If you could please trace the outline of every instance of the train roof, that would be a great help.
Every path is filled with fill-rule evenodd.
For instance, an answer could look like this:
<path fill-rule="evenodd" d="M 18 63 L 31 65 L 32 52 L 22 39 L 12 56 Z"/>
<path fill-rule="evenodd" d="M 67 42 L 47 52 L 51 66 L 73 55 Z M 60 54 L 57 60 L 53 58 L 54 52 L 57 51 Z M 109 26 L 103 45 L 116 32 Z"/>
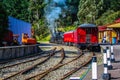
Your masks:
<path fill-rule="evenodd" d="M 91 27 L 89 28 L 94 27 L 98 27 L 94 24 L 93 24 L 86 23 L 82 24 L 78 27 L 86 27 L 84 28 Z"/>

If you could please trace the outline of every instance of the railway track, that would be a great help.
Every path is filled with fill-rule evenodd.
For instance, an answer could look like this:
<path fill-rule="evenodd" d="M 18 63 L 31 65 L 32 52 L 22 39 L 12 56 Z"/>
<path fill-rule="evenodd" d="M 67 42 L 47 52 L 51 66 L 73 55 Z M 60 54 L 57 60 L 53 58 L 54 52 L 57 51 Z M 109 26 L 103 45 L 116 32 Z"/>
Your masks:
<path fill-rule="evenodd" d="M 87 65 L 91 60 L 92 59 L 92 54 L 89 56 L 90 58 L 87 61 L 83 61 L 83 63 L 80 64 L 80 65 L 78 65 L 78 67 L 73 67 L 73 69 L 72 68 L 70 69 L 71 71 L 68 70 L 68 71 L 67 71 L 67 68 L 65 70 L 63 70 L 63 72 L 62 73 L 60 73 L 60 67 L 61 69 L 64 69 L 66 65 L 66 67 L 71 67 L 76 65 L 76 61 L 78 61 L 77 63 L 80 63 L 79 59 L 80 60 L 80 58 L 82 58 L 83 56 L 82 54 L 78 56 L 80 56 L 75 58 L 75 59 L 72 60 L 55 67 L 49 73 L 51 73 L 50 76 L 60 75 L 56 77 L 57 79 L 54 79 L 54 77 L 51 79 L 51 78 L 49 78 L 49 75 L 47 71 L 46 73 L 41 76 L 39 78 L 36 78 L 36 80 L 42 80 L 43 78 L 45 80 L 49 78 L 50 80 L 65 80 L 65 78 L 76 72 L 77 70 L 81 69 L 84 66 Z M 64 74 L 63 76 L 60 76 L 61 74 Z M 47 76 L 47 78 L 44 78 L 45 76 Z M 68 72 L 64 74 L 64 72 Z M 59 74 L 56 74 L 59 73 Z M 58 70 L 58 72 L 57 71 Z M 56 73 L 54 74 L 54 73 Z M 60 79 L 59 78 L 60 77 Z M 75 63 L 75 64 L 74 64 Z M 72 70 L 71 69 L 72 69 Z M 52 72 L 52 73 L 51 72 Z"/>
<path fill-rule="evenodd" d="M 46 70 L 43 72 L 38 74 L 25 79 L 25 80 L 29 80 L 35 78 L 33 79 L 40 80 L 49 73 L 67 64 L 73 62 L 71 61 L 75 61 L 77 59 L 81 56 L 83 55 L 81 54 L 75 58 L 71 60 L 66 63 L 63 61 L 65 60 L 63 60 L 59 62 L 58 61 L 58 65 L 57 63 L 56 65 L 52 67 L 47 70 Z"/>
<path fill-rule="evenodd" d="M 17 58 L 12 60 L 12 62 L 13 60 L 23 60 L 23 61 L 20 62 L 20 61 L 18 63 L 12 63 L 12 64 L 6 65 L 6 63 L 10 63 L 11 62 L 11 60 L 9 61 L 9 60 L 2 63 L 3 65 L 0 65 L 1 66 L 0 69 L 9 68 L 9 67 L 13 67 L 13 66 L 19 65 L 24 63 L 27 63 L 32 61 L 34 61 L 39 59 L 43 57 L 46 57 L 50 55 L 48 53 L 51 52 L 52 50 L 45 52 L 40 53 L 39 55 L 37 54 L 37 55 L 32 55 L 27 57 L 28 60 L 23 60 L 24 58 L 19 58 L 18 59 Z M 53 49 L 54 52 L 55 48 Z M 30 58 L 29 60 L 28 58 Z M 43 53 L 44 53 L 44 54 Z M 42 55 L 43 54 L 43 55 Z M 26 58 L 26 57 L 25 57 Z M 33 57 L 33 58 L 32 57 Z M 35 58 L 34 57 L 35 57 Z M 31 58 L 32 58 L 32 59 Z M 3 67 L 2 66 L 3 66 Z"/>
<path fill-rule="evenodd" d="M 1 69 L 5 70 L 7 68 L 14 68 L 14 67 L 19 65 L 19 67 L 21 63 L 22 64 L 30 62 L 32 64 L 28 66 L 32 66 L 31 65 L 34 67 L 39 64 L 41 64 L 48 60 L 50 57 L 50 56 L 54 55 L 54 53 L 56 49 L 55 47 L 54 49 L 50 51 L 52 52 L 45 55 L 35 59 L 26 61 L 20 63 L 9 65 L 10 66 L 1 67 Z M 3 80 L 5 80 L 10 79 L 10 78 L 15 76 L 25 71 L 26 70 L 30 69 L 30 67 L 28 67 L 26 68 L 21 70 L 14 73 L 13 74 L 3 78 Z M 37 59 L 38 62 L 33 62 L 35 60 L 36 61 Z M 34 64 L 35 63 L 34 66 L 31 62 L 31 60 Z M 25 65 L 24 64 L 24 66 L 25 66 Z"/>
<path fill-rule="evenodd" d="M 63 77 L 58 80 L 63 80 L 71 75 L 82 68 L 83 67 L 87 65 L 91 62 L 92 58 L 92 55 L 86 62 L 81 64 L 81 66 L 80 66 L 76 68 L 75 68 L 67 73 L 63 75 Z"/>
<path fill-rule="evenodd" d="M 89 55 L 89 58 L 85 58 L 84 56 L 86 52 L 84 51 L 76 50 L 79 51 L 75 53 L 75 52 L 71 55 L 73 56 L 68 56 L 68 53 L 67 55 L 62 47 L 61 51 L 55 51 L 55 49 L 54 49 L 50 51 L 52 53 L 47 54 L 47 53 L 44 55 L 42 55 L 34 59 L 29 60 L 13 64 L 1 67 L 0 70 L 2 70 L 1 73 L 3 72 L 4 73 L 3 69 L 4 70 L 8 68 L 8 72 L 6 76 L 3 75 L 2 77 L 2 80 L 19 80 L 17 79 L 22 80 L 47 80 L 48 78 L 51 80 L 64 80 L 77 71 L 88 64 L 90 61 L 93 54 Z M 50 79 L 49 77 L 52 73 L 52 76 L 57 75 L 58 71 L 60 71 L 60 70 L 64 72 L 63 74 L 61 72 L 59 73 L 63 75 L 59 75 L 60 76 L 56 79 L 52 78 Z M 25 68 L 21 69 L 10 71 L 9 70 L 13 68 L 15 69 L 17 67 L 13 67 L 15 66 L 19 67 L 20 66 L 23 65 L 24 67 Z M 84 58 L 85 59 L 87 59 L 87 61 L 83 61 L 83 62 L 80 60 Z M 78 65 L 79 66 L 75 66 L 77 65 L 75 64 L 80 62 L 82 63 Z M 26 66 L 22 64 L 26 64 L 28 63 L 32 63 L 28 65 Z M 67 67 L 67 65 L 70 70 L 66 71 Z M 38 62 L 34 63 L 34 61 L 36 61 L 39 60 Z M 65 72 L 63 71 L 64 69 L 65 71 Z M 56 74 L 53 73 L 57 72 L 56 73 Z M 60 52 L 59 54 L 57 53 Z M 77 55 L 72 55 L 75 54 Z M 8 74 L 11 73 L 13 74 Z M 78 54 L 79 52 L 79 56 Z"/>
<path fill-rule="evenodd" d="M 37 76 L 49 73 L 52 69 L 53 71 L 53 68 L 60 65 L 60 63 L 61 65 L 65 57 L 65 53 L 63 47 L 62 50 L 61 57 L 62 57 L 60 61 L 54 66 L 49 68 L 46 70 L 36 75 L 26 78 L 25 80 L 29 80 L 30 79 L 38 77 Z"/>

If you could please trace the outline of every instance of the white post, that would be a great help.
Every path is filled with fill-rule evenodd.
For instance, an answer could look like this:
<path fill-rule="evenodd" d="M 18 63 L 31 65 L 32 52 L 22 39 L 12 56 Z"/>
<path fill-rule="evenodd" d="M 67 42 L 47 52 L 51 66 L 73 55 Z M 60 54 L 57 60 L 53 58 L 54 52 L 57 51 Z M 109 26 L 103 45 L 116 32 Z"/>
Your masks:
<path fill-rule="evenodd" d="M 97 80 L 97 60 L 96 56 L 93 56 L 92 59 L 92 80 Z"/>
<path fill-rule="evenodd" d="M 115 59 L 113 49 L 113 45 L 111 45 L 111 62 L 115 62 Z"/>
<path fill-rule="evenodd" d="M 105 49 L 103 53 L 103 57 L 104 61 L 103 59 L 104 67 L 104 74 L 107 74 L 108 73 L 107 64 L 107 56 L 106 51 Z"/>
<path fill-rule="evenodd" d="M 103 58 L 104 68 L 104 72 L 102 76 L 103 80 L 109 80 L 110 78 L 110 74 L 108 73 L 107 60 L 107 56 L 106 49 L 104 49 L 103 52 Z"/>
<path fill-rule="evenodd" d="M 108 66 L 108 70 L 111 70 L 113 68 L 111 64 L 110 57 L 111 56 L 109 47 L 106 47 L 107 51 L 107 60 Z"/>

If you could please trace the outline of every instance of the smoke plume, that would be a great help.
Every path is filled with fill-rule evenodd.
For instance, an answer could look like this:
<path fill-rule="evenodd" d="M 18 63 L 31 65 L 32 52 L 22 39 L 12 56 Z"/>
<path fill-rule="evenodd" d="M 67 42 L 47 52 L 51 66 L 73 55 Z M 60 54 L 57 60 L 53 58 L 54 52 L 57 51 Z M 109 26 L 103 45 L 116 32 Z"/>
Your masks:
<path fill-rule="evenodd" d="M 49 28 L 53 38 L 54 36 L 55 38 L 55 33 L 57 32 L 57 28 L 56 30 L 57 26 L 56 20 L 58 20 L 60 15 L 62 14 L 62 9 L 65 9 L 66 7 L 66 2 L 65 4 L 66 0 L 45 0 L 45 2 L 47 5 L 44 10 L 45 12 L 45 16 L 47 21 L 48 27 Z"/>

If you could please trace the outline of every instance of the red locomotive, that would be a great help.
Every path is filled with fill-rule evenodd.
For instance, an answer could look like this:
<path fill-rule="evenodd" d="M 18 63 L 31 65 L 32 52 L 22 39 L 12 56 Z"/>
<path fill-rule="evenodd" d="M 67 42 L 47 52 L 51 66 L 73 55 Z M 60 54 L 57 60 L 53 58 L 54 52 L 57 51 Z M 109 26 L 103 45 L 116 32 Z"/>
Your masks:
<path fill-rule="evenodd" d="M 100 50 L 100 47 L 98 43 L 98 29 L 96 25 L 92 24 L 81 24 L 76 30 L 64 33 L 63 37 L 64 36 L 63 40 L 65 44 L 66 43 L 68 45 L 74 45 L 82 49 L 86 49 L 86 48 L 90 50 L 95 51 L 95 50 L 98 51 Z"/>

